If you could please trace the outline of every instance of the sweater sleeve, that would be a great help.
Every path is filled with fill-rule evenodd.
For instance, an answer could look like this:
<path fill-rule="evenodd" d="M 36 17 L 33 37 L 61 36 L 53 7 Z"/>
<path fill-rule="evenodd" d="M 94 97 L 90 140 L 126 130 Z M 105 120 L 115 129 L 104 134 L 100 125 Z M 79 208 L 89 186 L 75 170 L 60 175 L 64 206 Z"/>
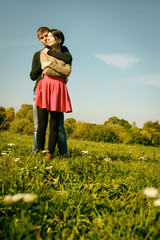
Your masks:
<path fill-rule="evenodd" d="M 44 74 L 54 76 L 58 76 L 66 80 L 66 79 L 69 75 L 71 71 L 71 65 L 65 63 L 64 61 L 56 59 L 57 58 L 52 57 L 45 53 L 41 53 L 40 56 L 40 60 L 42 64 L 43 67 L 43 63 L 47 63 L 47 66 L 44 68 L 43 73 Z"/>
<path fill-rule="evenodd" d="M 32 68 L 30 73 L 30 77 L 32 80 L 36 80 L 42 73 L 41 65 L 40 60 L 40 52 L 36 52 L 33 57 L 32 64 Z"/>
<path fill-rule="evenodd" d="M 72 62 L 72 56 L 69 51 L 67 47 L 63 46 L 61 48 L 61 52 L 56 52 L 58 51 L 52 50 L 50 49 L 47 54 L 56 58 L 63 61 L 68 64 L 71 64 Z"/>
<path fill-rule="evenodd" d="M 68 77 L 70 75 L 71 71 L 71 65 L 65 63 L 64 61 L 60 60 L 57 59 L 53 57 L 48 55 L 49 54 L 41 53 L 40 56 L 41 63 L 46 62 L 50 63 L 47 65 L 47 69 L 49 67 L 58 73 L 65 77 Z M 44 70 L 43 73 L 45 73 L 46 74 Z"/>

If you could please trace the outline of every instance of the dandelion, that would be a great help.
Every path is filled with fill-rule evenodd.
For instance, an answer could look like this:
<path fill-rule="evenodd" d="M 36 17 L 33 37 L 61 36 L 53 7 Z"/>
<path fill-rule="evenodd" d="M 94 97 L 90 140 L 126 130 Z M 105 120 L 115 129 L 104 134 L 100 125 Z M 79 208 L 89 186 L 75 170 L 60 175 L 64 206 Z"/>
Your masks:
<path fill-rule="evenodd" d="M 104 160 L 108 162 L 111 161 L 111 158 L 105 158 Z"/>
<path fill-rule="evenodd" d="M 16 145 L 13 143 L 9 143 L 6 145 L 11 147 Z"/>
<path fill-rule="evenodd" d="M 44 168 L 47 170 L 54 168 L 53 167 L 53 166 L 49 166 L 49 167 Z"/>
<path fill-rule="evenodd" d="M 147 197 L 152 198 L 157 198 L 159 193 L 158 190 L 152 187 L 147 187 L 149 188 L 146 188 L 143 192 Z"/>

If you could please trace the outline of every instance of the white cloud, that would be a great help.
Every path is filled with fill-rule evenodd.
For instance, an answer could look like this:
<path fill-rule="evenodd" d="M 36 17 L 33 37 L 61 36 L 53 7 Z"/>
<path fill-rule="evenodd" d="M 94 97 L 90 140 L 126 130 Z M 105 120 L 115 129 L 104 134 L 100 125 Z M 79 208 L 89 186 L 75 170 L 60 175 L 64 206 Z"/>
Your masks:
<path fill-rule="evenodd" d="M 160 89 L 160 73 L 156 73 L 154 74 L 146 75 L 133 78 L 129 79 L 132 81 L 142 84 L 153 85 L 151 86 L 159 87 Z"/>
<path fill-rule="evenodd" d="M 94 58 L 95 57 L 101 60 L 107 64 L 111 66 L 116 67 L 122 70 L 125 70 L 136 63 L 140 61 L 141 60 L 131 55 L 127 54 L 94 54 Z"/>

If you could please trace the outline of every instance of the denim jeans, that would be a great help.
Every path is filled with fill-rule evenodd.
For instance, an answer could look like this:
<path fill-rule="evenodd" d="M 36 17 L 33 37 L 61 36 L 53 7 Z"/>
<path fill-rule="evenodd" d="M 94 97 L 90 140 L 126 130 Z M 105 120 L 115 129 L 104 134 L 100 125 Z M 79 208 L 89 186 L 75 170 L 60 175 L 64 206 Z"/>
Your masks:
<path fill-rule="evenodd" d="M 32 152 L 37 152 L 38 151 L 37 144 L 37 136 L 38 122 L 38 118 L 37 107 L 35 103 L 35 94 L 34 92 L 33 99 L 33 113 L 34 127 L 34 135 L 33 133 L 34 140 L 34 144 Z"/>
<path fill-rule="evenodd" d="M 58 128 L 58 147 L 60 155 L 66 155 L 67 153 L 67 142 L 66 135 L 64 127 L 64 114 L 61 114 L 60 120 Z M 34 132 L 33 137 L 34 135 L 34 144 L 32 152 L 36 152 L 38 151 L 37 144 L 37 136 L 38 122 L 38 118 L 37 107 L 35 103 L 35 95 L 34 93 L 33 100 L 33 110 L 34 126 Z"/>

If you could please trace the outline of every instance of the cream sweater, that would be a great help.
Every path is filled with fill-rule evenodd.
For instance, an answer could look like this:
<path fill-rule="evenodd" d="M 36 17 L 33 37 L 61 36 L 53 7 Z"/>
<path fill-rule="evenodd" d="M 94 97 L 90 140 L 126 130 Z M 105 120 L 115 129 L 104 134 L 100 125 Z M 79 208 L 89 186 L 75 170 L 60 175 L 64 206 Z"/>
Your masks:
<path fill-rule="evenodd" d="M 71 65 L 65 63 L 64 61 L 60 60 L 57 59 L 45 53 L 40 53 L 40 58 L 41 64 L 43 63 L 47 63 L 47 68 L 46 66 L 43 70 L 43 75 L 48 75 L 60 77 L 64 79 L 66 83 L 68 80 L 68 76 L 70 75 L 71 71 Z"/>

